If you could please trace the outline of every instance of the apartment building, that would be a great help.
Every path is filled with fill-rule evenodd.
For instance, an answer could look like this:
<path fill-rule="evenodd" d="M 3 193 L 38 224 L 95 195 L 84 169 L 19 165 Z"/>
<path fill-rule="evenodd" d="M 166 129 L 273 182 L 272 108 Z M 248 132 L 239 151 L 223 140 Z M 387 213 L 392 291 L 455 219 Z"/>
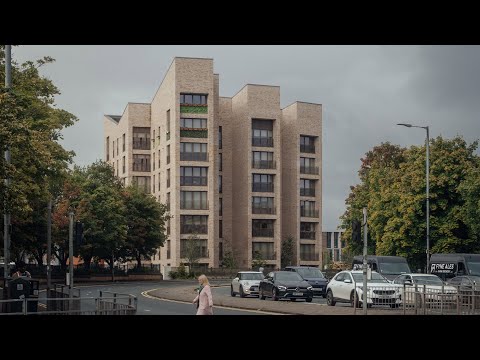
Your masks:
<path fill-rule="evenodd" d="M 219 75 L 213 73 L 213 59 L 185 58 L 176 57 L 170 66 L 151 103 L 128 103 L 122 115 L 104 115 L 105 160 L 113 166 L 116 175 L 121 178 L 125 185 L 136 184 L 168 207 L 172 217 L 167 225 L 168 240 L 153 259 L 153 263 L 174 267 L 185 261 L 186 246 L 193 233 L 198 236 L 202 255 L 199 264 L 206 267 L 220 267 L 226 251 L 232 251 L 239 268 L 250 268 L 255 257 L 265 260 L 268 268 L 280 268 L 282 238 L 292 236 L 296 243 L 294 262 L 301 265 L 321 266 L 321 105 L 297 102 L 283 109 L 280 105 L 280 87 L 248 84 L 232 97 L 219 97 Z"/>

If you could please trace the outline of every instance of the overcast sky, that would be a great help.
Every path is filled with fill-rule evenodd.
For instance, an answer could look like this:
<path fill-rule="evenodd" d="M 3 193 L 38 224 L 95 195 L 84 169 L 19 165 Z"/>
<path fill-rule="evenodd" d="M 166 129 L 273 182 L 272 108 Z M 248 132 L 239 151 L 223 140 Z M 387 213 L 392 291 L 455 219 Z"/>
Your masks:
<path fill-rule="evenodd" d="M 425 131 L 395 126 L 399 122 L 408 122 L 419 125 L 431 125 L 431 137 L 462 135 L 469 143 L 480 137 L 480 46 L 23 46 L 13 48 L 13 58 L 18 61 L 34 59 L 47 55 L 56 59 L 56 63 L 42 69 L 42 73 L 53 80 L 63 93 L 57 98 L 57 105 L 76 115 L 81 121 L 65 131 L 63 145 L 76 153 L 75 163 L 85 165 L 103 157 L 103 114 L 121 114 L 127 102 L 150 102 L 174 56 L 214 58 L 214 72 L 220 73 L 220 96 L 232 96 L 247 83 L 277 85 L 281 87 L 281 107 L 298 100 L 323 104 L 323 231 L 336 229 L 339 224 L 339 216 L 344 212 L 349 186 L 357 183 L 360 158 L 372 147 L 386 141 L 405 146 L 424 142 Z"/>

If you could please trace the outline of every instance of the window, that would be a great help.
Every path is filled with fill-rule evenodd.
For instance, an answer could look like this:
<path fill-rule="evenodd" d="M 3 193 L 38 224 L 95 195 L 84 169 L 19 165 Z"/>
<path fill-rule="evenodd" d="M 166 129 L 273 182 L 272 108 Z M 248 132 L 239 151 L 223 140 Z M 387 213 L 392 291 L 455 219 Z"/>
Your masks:
<path fill-rule="evenodd" d="M 170 164 L 170 145 L 167 145 L 167 164 Z"/>
<path fill-rule="evenodd" d="M 223 198 L 219 198 L 219 216 L 223 216 Z"/>
<path fill-rule="evenodd" d="M 151 171 L 150 168 L 150 155 L 146 154 L 134 154 L 133 157 L 133 171 L 138 171 L 147 172 Z"/>
<path fill-rule="evenodd" d="M 153 169 L 151 170 L 155 171 L 155 167 L 156 163 L 155 158 L 155 151 L 152 155 L 152 159 Z"/>
<path fill-rule="evenodd" d="M 160 169 L 161 163 L 161 154 L 159 149 L 158 151 L 158 169 Z"/>
<path fill-rule="evenodd" d="M 252 168 L 261 169 L 274 169 L 275 165 L 273 157 L 273 152 L 264 152 L 254 151 L 252 155 Z"/>
<path fill-rule="evenodd" d="M 330 248 L 328 249 L 332 248 L 332 241 L 331 237 L 332 233 L 331 232 L 327 232 L 327 248 Z"/>
<path fill-rule="evenodd" d="M 119 174 L 119 160 L 117 160 L 116 163 L 116 175 L 118 178 Z"/>
<path fill-rule="evenodd" d="M 167 195 L 167 201 L 166 206 L 167 204 L 167 210 L 170 211 L 171 204 L 170 197 L 170 192 L 168 192 Z"/>
<path fill-rule="evenodd" d="M 335 281 L 342 282 L 344 281 L 346 273 L 342 273 L 344 272 L 340 273 L 335 277 Z"/>
<path fill-rule="evenodd" d="M 168 141 L 170 138 L 170 108 L 166 113 L 166 133 L 166 140 Z"/>
<path fill-rule="evenodd" d="M 345 240 L 343 239 L 341 239 L 341 247 L 344 248 L 345 248 L 346 244 L 345 245 Z"/>
<path fill-rule="evenodd" d="M 207 103 L 207 95 L 199 94 L 182 94 L 184 93 L 180 94 L 180 104 L 193 105 L 206 105 Z"/>
<path fill-rule="evenodd" d="M 252 220 L 252 236 L 255 237 L 273 237 L 274 235 L 274 220 Z"/>
<path fill-rule="evenodd" d="M 116 146 L 117 152 L 117 157 L 119 154 L 119 139 L 118 137 L 116 144 L 117 148 Z"/>
<path fill-rule="evenodd" d="M 219 220 L 219 238 L 223 238 L 223 221 L 221 220 Z"/>
<path fill-rule="evenodd" d="M 223 188 L 222 183 L 222 175 L 218 175 L 218 189 L 219 193 L 222 193 Z"/>
<path fill-rule="evenodd" d="M 223 169 L 223 157 L 222 153 L 219 153 L 219 171 L 222 171 Z"/>
<path fill-rule="evenodd" d="M 208 186 L 208 167 L 185 167 L 181 166 L 180 169 L 180 186 Z"/>
<path fill-rule="evenodd" d="M 158 191 L 160 191 L 161 187 L 160 188 L 161 184 L 161 180 L 160 171 L 158 174 Z"/>
<path fill-rule="evenodd" d="M 180 191 L 180 203 L 181 209 L 202 210 L 208 210 L 207 191 Z"/>
<path fill-rule="evenodd" d="M 334 261 L 340 261 L 339 250 L 340 249 L 334 249 Z"/>
<path fill-rule="evenodd" d="M 199 257 L 202 258 L 207 258 L 208 256 L 208 243 L 206 239 L 193 240 L 187 239 L 181 239 L 180 242 L 180 257 L 185 259 L 188 255 L 189 246 L 188 242 L 192 241 L 196 243 L 197 244 L 193 245 L 198 251 Z"/>
<path fill-rule="evenodd" d="M 181 234 L 191 234 L 195 233 L 202 234 L 208 234 L 208 216 L 204 215 L 181 215 L 180 223 L 181 225 Z"/>
<path fill-rule="evenodd" d="M 116 157 L 115 156 L 115 140 L 113 140 L 112 145 L 112 158 Z"/>
<path fill-rule="evenodd" d="M 133 176 L 133 184 L 137 186 L 138 188 L 146 193 L 150 193 L 151 186 L 150 185 L 150 176 Z"/>
<path fill-rule="evenodd" d="M 307 222 L 301 222 L 300 225 L 300 238 L 302 239 L 306 239 L 315 240 L 316 235 L 315 228 L 315 223 Z"/>
<path fill-rule="evenodd" d="M 300 152 L 309 153 L 315 153 L 315 137 L 305 136 L 300 135 Z"/>
<path fill-rule="evenodd" d="M 221 242 L 219 242 L 219 260 L 223 260 L 223 243 Z"/>
<path fill-rule="evenodd" d="M 126 137 L 124 136 L 126 136 L 125 132 L 122 136 L 122 152 L 125 152 L 126 148 L 126 141 L 125 143 Z"/>
<path fill-rule="evenodd" d="M 253 192 L 273 192 L 274 190 L 274 183 L 273 175 L 267 174 L 253 174 L 253 178 L 252 189 Z"/>
<path fill-rule="evenodd" d="M 126 168 L 126 160 L 125 156 L 123 156 L 122 161 L 122 168 L 123 172 L 122 172 L 124 175 Z"/>
<path fill-rule="evenodd" d="M 207 119 L 201 118 L 180 118 L 180 126 L 181 130 L 198 129 L 207 129 Z"/>
<path fill-rule="evenodd" d="M 108 136 L 106 139 L 106 161 L 109 161 L 110 157 L 110 139 Z"/>
<path fill-rule="evenodd" d="M 334 232 L 334 248 L 337 249 L 338 247 L 338 232 Z"/>
<path fill-rule="evenodd" d="M 300 244 L 300 260 L 307 261 L 318 261 L 319 257 L 316 255 L 315 250 L 315 245 L 313 244 Z"/>
<path fill-rule="evenodd" d="M 222 149 L 222 126 L 219 126 L 218 139 L 218 143 L 219 149 Z"/>
<path fill-rule="evenodd" d="M 167 188 L 171 187 L 170 186 L 170 169 L 167 169 Z"/>
<path fill-rule="evenodd" d="M 153 188 L 152 191 L 154 194 L 156 190 L 155 189 L 156 184 L 155 179 L 155 175 L 153 175 L 153 179 L 152 184 Z"/>
<path fill-rule="evenodd" d="M 208 161 L 207 144 L 205 143 L 190 143 L 180 142 L 180 161 Z"/>
<path fill-rule="evenodd" d="M 167 259 L 170 259 L 171 255 L 170 257 L 171 253 L 171 241 L 169 240 L 167 240 Z"/>
<path fill-rule="evenodd" d="M 315 196 L 315 180 L 305 179 L 300 179 L 300 196 Z"/>
<path fill-rule="evenodd" d="M 150 128 L 148 127 L 133 127 L 133 149 L 150 150 L 151 146 L 150 132 Z"/>
<path fill-rule="evenodd" d="M 300 173 L 305 174 L 309 174 L 318 175 L 319 173 L 319 169 L 315 165 L 315 158 L 309 158 L 301 157 L 300 160 Z"/>
<path fill-rule="evenodd" d="M 273 120 L 263 120 L 253 119 L 252 122 L 252 146 L 269 147 L 273 147 Z"/>
<path fill-rule="evenodd" d="M 319 217 L 319 212 L 315 208 L 315 201 L 307 201 L 301 200 L 300 203 L 301 216 L 304 217 L 315 217 L 313 218 Z"/>
<path fill-rule="evenodd" d="M 256 252 L 257 254 L 258 252 L 262 259 L 267 260 L 275 260 L 274 243 L 268 242 L 252 242 L 252 258 L 256 258 Z"/>
<path fill-rule="evenodd" d="M 273 206 L 274 198 L 272 197 L 252 197 L 252 213 L 255 214 L 275 214 L 274 204 Z"/>

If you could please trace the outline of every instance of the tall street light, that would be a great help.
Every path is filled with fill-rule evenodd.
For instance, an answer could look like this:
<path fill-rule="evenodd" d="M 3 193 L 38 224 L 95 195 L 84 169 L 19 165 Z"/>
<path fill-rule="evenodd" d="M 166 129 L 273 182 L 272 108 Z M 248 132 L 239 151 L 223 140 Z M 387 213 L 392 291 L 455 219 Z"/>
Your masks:
<path fill-rule="evenodd" d="M 430 235 L 429 222 L 429 126 L 417 126 L 410 124 L 399 123 L 398 125 L 407 127 L 412 128 L 412 127 L 417 128 L 422 128 L 426 130 L 426 223 L 427 227 L 426 232 L 426 244 L 427 250 L 426 248 L 427 264 L 427 273 L 430 274 L 429 258 L 430 248 L 429 239 Z"/>

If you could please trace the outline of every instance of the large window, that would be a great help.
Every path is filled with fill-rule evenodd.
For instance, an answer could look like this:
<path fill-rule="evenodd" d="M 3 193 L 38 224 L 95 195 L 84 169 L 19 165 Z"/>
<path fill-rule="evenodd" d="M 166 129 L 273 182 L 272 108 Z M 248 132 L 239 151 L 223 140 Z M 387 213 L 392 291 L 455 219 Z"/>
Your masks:
<path fill-rule="evenodd" d="M 125 156 L 123 156 L 122 161 L 122 168 L 123 172 L 122 173 L 124 174 L 126 170 L 126 160 Z"/>
<path fill-rule="evenodd" d="M 219 153 L 219 171 L 222 171 L 223 169 L 223 157 L 222 153 Z"/>
<path fill-rule="evenodd" d="M 300 260 L 307 261 L 317 261 L 319 260 L 319 256 L 315 252 L 315 245 L 313 244 L 300 244 Z"/>
<path fill-rule="evenodd" d="M 223 216 L 223 198 L 219 198 L 219 216 Z"/>
<path fill-rule="evenodd" d="M 167 240 L 167 259 L 170 259 L 171 255 L 171 240 Z"/>
<path fill-rule="evenodd" d="M 122 151 L 125 152 L 126 148 L 126 136 L 125 132 L 122 136 Z"/>
<path fill-rule="evenodd" d="M 252 122 L 252 146 L 267 147 L 273 147 L 273 120 L 263 120 L 253 119 Z"/>
<path fill-rule="evenodd" d="M 306 153 L 315 153 L 315 137 L 307 136 L 300 136 L 300 151 Z"/>
<path fill-rule="evenodd" d="M 255 214 L 275 214 L 274 203 L 274 198 L 272 197 L 252 197 L 252 213 Z"/>
<path fill-rule="evenodd" d="M 146 193 L 150 193 L 151 188 L 150 181 L 150 176 L 134 176 L 133 179 L 133 184 L 137 186 L 138 188 Z"/>
<path fill-rule="evenodd" d="M 221 220 L 219 220 L 219 238 L 223 238 L 223 221 Z"/>
<path fill-rule="evenodd" d="M 274 235 L 274 220 L 267 220 L 261 219 L 263 220 L 252 220 L 252 236 L 255 237 L 273 237 Z"/>
<path fill-rule="evenodd" d="M 170 169 L 167 169 L 167 188 L 171 187 L 170 186 L 170 173 L 171 173 Z"/>
<path fill-rule="evenodd" d="M 315 196 L 315 180 L 305 179 L 300 179 L 300 196 Z"/>
<path fill-rule="evenodd" d="M 201 258 L 208 258 L 208 243 L 206 239 L 193 240 L 189 239 L 180 239 L 180 258 L 187 258 L 190 252 Z M 193 244 L 188 242 L 194 242 Z"/>
<path fill-rule="evenodd" d="M 205 143 L 191 143 L 182 142 L 180 145 L 180 161 L 208 161 L 207 144 Z"/>
<path fill-rule="evenodd" d="M 148 127 L 133 127 L 133 149 L 150 150 L 151 146 L 150 132 L 150 128 Z"/>
<path fill-rule="evenodd" d="M 208 176 L 208 167 L 185 167 L 181 166 L 180 169 L 180 186 L 207 186 Z"/>
<path fill-rule="evenodd" d="M 156 184 L 155 179 L 155 175 L 153 175 L 152 184 L 152 192 L 155 193 L 156 189 L 155 191 Z"/>
<path fill-rule="evenodd" d="M 304 217 L 311 217 L 318 218 L 319 216 L 319 212 L 315 208 L 315 201 L 305 201 L 301 200 L 300 203 L 301 216 Z"/>
<path fill-rule="evenodd" d="M 219 126 L 218 137 L 218 143 L 219 149 L 222 149 L 222 126 Z"/>
<path fill-rule="evenodd" d="M 218 189 L 219 193 L 222 193 L 223 189 L 222 179 L 222 175 L 218 175 Z"/>
<path fill-rule="evenodd" d="M 134 154 L 133 157 L 133 171 L 136 171 L 147 172 L 151 171 L 150 166 L 150 155 L 146 154 Z"/>
<path fill-rule="evenodd" d="M 253 178 L 252 189 L 253 192 L 273 192 L 274 190 L 274 176 L 270 174 L 253 174 Z"/>
<path fill-rule="evenodd" d="M 306 239 L 315 240 L 315 234 L 316 236 L 315 229 L 315 223 L 311 222 L 301 222 L 300 231 L 300 238 L 302 239 Z"/>
<path fill-rule="evenodd" d="M 155 171 L 156 162 L 155 159 L 155 154 L 156 156 L 155 151 L 152 155 L 152 159 L 153 171 Z"/>
<path fill-rule="evenodd" d="M 318 175 L 319 173 L 319 168 L 315 166 L 315 158 L 309 158 L 301 157 L 300 160 L 300 173 L 303 174 L 309 174 Z"/>
<path fill-rule="evenodd" d="M 208 234 L 208 216 L 204 215 L 181 215 L 181 234 L 195 234 L 193 233 L 202 234 Z"/>
<path fill-rule="evenodd" d="M 180 94 L 180 104 L 193 105 L 206 105 L 207 103 L 207 95 L 199 94 Z"/>
<path fill-rule="evenodd" d="M 181 209 L 202 210 L 208 210 L 207 191 L 180 191 L 180 203 Z"/>
<path fill-rule="evenodd" d="M 110 139 L 108 136 L 106 139 L 106 161 L 109 161 L 110 157 Z"/>
<path fill-rule="evenodd" d="M 207 129 L 207 119 L 199 118 L 180 118 L 180 124 L 181 130 L 196 129 Z"/>
<path fill-rule="evenodd" d="M 328 249 L 332 248 L 332 236 L 331 238 L 332 233 L 331 232 L 327 232 L 327 248 L 330 248 Z"/>
<path fill-rule="evenodd" d="M 273 152 L 263 152 L 254 151 L 252 155 L 252 168 L 259 169 L 273 169 L 275 168 L 275 164 L 273 156 Z"/>
<path fill-rule="evenodd" d="M 169 164 L 170 164 L 170 145 L 167 145 L 167 158 L 166 163 Z"/>
<path fill-rule="evenodd" d="M 274 260 L 276 259 L 276 255 L 274 249 L 274 243 L 268 242 L 252 242 L 252 258 L 256 258 L 257 257 L 257 253 L 264 260 Z"/>
<path fill-rule="evenodd" d="M 334 232 L 334 248 L 337 249 L 338 247 L 338 232 Z"/>

